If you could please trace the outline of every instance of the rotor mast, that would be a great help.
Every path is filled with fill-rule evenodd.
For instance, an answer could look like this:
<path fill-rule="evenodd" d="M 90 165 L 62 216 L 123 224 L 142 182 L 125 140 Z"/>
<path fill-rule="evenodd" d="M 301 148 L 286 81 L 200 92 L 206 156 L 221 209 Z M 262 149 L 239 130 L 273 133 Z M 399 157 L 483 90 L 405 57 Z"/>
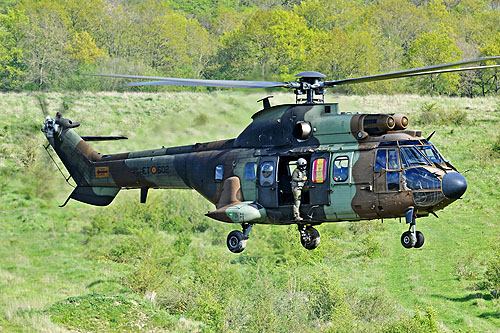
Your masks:
<path fill-rule="evenodd" d="M 322 78 L 327 77 L 323 74 L 318 72 L 312 71 L 306 71 L 301 73 L 294 75 L 300 79 L 298 80 L 299 87 L 295 88 L 294 92 L 296 96 L 296 104 L 302 103 L 309 104 L 324 103 L 324 95 L 326 92 Z M 306 97 L 301 97 L 306 94 Z"/>

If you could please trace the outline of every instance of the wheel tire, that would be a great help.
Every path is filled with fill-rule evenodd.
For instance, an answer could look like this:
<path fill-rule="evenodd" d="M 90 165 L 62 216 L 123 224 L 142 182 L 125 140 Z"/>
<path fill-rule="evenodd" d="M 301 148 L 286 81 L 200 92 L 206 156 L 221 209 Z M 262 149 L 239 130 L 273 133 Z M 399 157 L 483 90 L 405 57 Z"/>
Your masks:
<path fill-rule="evenodd" d="M 315 228 L 311 227 L 306 227 L 303 233 L 301 233 L 301 243 L 303 247 L 309 250 L 313 250 L 313 249 L 317 248 L 320 242 L 320 235 L 318 231 Z"/>
<path fill-rule="evenodd" d="M 401 244 L 406 248 L 411 248 L 415 246 L 416 242 L 416 240 L 412 232 L 408 231 L 407 231 L 403 233 L 401 237 Z"/>
<path fill-rule="evenodd" d="M 424 244 L 425 239 L 423 233 L 419 231 L 416 231 L 416 245 L 415 243 L 414 248 L 419 248 L 423 246 Z"/>
<path fill-rule="evenodd" d="M 227 246 L 230 251 L 234 253 L 240 253 L 245 249 L 246 245 L 246 240 L 243 233 L 241 231 L 235 230 L 231 232 L 230 232 L 227 238 Z"/>

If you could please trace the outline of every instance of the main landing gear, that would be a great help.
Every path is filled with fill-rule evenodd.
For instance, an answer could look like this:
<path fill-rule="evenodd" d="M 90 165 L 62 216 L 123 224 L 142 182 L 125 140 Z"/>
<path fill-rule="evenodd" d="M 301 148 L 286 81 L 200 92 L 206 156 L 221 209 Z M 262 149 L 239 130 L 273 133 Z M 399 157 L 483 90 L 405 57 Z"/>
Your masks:
<path fill-rule="evenodd" d="M 253 224 L 249 224 L 243 223 L 242 226 L 243 231 L 235 230 L 230 232 L 227 238 L 227 246 L 230 251 L 234 253 L 241 253 L 245 249 L 247 240 L 248 240 L 251 228 L 252 228 Z M 319 245 L 320 241 L 320 236 L 318 231 L 314 227 L 310 226 L 300 225 L 299 223 L 298 228 L 300 235 L 301 243 L 303 247 L 309 250 L 313 250 Z"/>
<path fill-rule="evenodd" d="M 313 250 L 314 249 L 319 245 L 320 241 L 320 237 L 319 233 L 316 229 L 311 226 L 307 226 L 298 224 L 298 228 L 300 235 L 301 243 L 303 247 L 309 250 Z"/>
<path fill-rule="evenodd" d="M 401 241 L 402 245 L 406 248 L 419 248 L 423 246 L 425 240 L 422 232 L 416 230 L 416 216 L 414 213 L 414 208 L 410 208 L 405 212 L 406 222 L 409 226 L 409 230 L 403 233 L 401 237 Z"/>
<path fill-rule="evenodd" d="M 248 240 L 251 228 L 252 228 L 253 224 L 248 224 L 244 223 L 242 224 L 243 232 L 236 230 L 230 232 L 227 238 L 227 246 L 230 251 L 234 253 L 240 253 L 245 249 L 246 245 L 246 241 Z"/>

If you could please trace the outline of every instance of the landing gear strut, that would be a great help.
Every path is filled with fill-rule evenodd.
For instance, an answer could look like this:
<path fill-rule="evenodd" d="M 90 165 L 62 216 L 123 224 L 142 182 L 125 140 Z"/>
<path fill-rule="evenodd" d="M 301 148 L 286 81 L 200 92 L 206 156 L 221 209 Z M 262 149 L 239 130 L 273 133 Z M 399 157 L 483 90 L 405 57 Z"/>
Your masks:
<path fill-rule="evenodd" d="M 416 216 L 414 213 L 414 208 L 410 208 L 405 212 L 406 222 L 409 226 L 409 230 L 403 233 L 401 237 L 401 241 L 402 245 L 406 248 L 419 248 L 423 246 L 425 240 L 422 232 L 416 230 Z"/>
<path fill-rule="evenodd" d="M 300 225 L 299 223 L 298 228 L 300 235 L 301 243 L 303 247 L 309 250 L 313 250 L 314 249 L 319 245 L 320 241 L 320 236 L 318 231 L 314 228 L 310 226 Z"/>
<path fill-rule="evenodd" d="M 246 241 L 248 240 L 251 228 L 252 228 L 253 224 L 248 224 L 244 223 L 242 224 L 243 232 L 236 230 L 235 230 L 229 233 L 228 237 L 227 238 L 227 246 L 230 251 L 234 253 L 240 253 L 245 249 L 246 245 Z"/>

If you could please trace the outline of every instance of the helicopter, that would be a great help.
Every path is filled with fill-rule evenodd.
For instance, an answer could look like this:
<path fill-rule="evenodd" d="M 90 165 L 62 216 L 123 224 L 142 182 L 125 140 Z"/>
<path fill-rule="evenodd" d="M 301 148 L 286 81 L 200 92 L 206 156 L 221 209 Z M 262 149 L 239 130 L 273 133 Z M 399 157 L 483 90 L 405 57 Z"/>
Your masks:
<path fill-rule="evenodd" d="M 302 246 L 310 251 L 319 245 L 320 235 L 315 227 L 323 223 L 394 218 L 404 219 L 409 228 L 401 235 L 401 243 L 406 248 L 421 248 L 425 241 L 423 233 L 416 229 L 416 219 L 433 214 L 460 198 L 467 189 L 467 180 L 439 151 L 430 141 L 432 135 L 424 137 L 421 130 L 408 130 L 409 120 L 405 114 L 369 114 L 341 112 L 337 103 L 324 103 L 325 90 L 335 86 L 425 75 L 500 67 L 496 65 L 465 67 L 456 66 L 500 59 L 499 55 L 381 74 L 331 81 L 323 80 L 326 76 L 318 72 L 308 71 L 297 74 L 297 81 L 285 82 L 190 79 L 113 74 L 88 74 L 98 76 L 142 80 L 150 80 L 124 84 L 124 86 L 173 85 L 242 88 L 281 88 L 293 89 L 296 97 L 295 103 L 272 106 L 268 97 L 261 99 L 263 108 L 252 116 L 252 121 L 236 138 L 190 145 L 114 154 L 102 154 L 95 151 L 87 142 L 127 139 L 119 136 L 80 136 L 74 129 L 81 124 L 63 117 L 58 112 L 55 118 L 46 117 L 42 130 L 51 146 L 55 151 L 77 185 L 61 207 L 71 199 L 97 206 L 109 205 L 121 189 L 140 189 L 140 203 L 146 202 L 149 189 L 194 189 L 216 206 L 205 215 L 218 221 L 241 225 L 241 230 L 231 231 L 227 237 L 227 248 L 235 254 L 244 250 L 252 228 L 255 224 L 297 225 Z M 300 158 L 306 161 L 307 183 L 302 192 L 299 221 L 293 215 L 292 174 Z"/>

